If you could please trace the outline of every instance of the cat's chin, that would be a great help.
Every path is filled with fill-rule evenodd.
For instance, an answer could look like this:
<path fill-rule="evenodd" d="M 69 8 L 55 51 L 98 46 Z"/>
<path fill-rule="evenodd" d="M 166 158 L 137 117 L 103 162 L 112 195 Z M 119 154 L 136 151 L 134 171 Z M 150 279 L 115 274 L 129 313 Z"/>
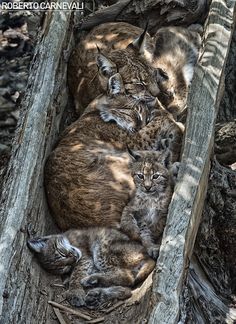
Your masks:
<path fill-rule="evenodd" d="M 148 190 L 142 192 L 144 192 L 144 193 L 149 195 L 154 194 L 158 193 L 157 192 L 156 190 L 149 191 L 151 190 L 147 191 Z"/>

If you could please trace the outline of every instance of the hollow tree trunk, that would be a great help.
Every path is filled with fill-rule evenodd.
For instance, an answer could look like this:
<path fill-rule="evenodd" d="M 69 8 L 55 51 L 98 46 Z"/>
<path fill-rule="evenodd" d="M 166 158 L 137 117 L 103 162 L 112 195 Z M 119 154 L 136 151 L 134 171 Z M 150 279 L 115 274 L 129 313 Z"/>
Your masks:
<path fill-rule="evenodd" d="M 230 226 L 223 227 L 221 222 L 228 216 L 228 208 L 231 216 L 230 225 L 235 221 L 231 200 L 234 194 L 233 189 L 234 173 L 230 173 L 215 163 L 210 176 L 209 189 L 204 206 L 214 138 L 214 129 L 219 99 L 222 88 L 223 73 L 232 31 L 235 1 L 213 0 L 205 30 L 204 45 L 200 61 L 196 70 L 188 102 L 189 110 L 180 177 L 171 204 L 160 253 L 151 289 L 151 275 L 137 293 L 137 299 L 133 298 L 116 311 L 104 316 L 104 323 L 140 323 L 144 320 L 154 323 L 176 323 L 180 320 L 192 323 L 216 323 L 219 317 L 220 323 L 224 320 L 230 323 L 236 318 L 227 298 L 231 291 L 228 283 L 234 270 L 235 255 L 231 252 L 226 259 L 222 250 L 234 244 L 235 236 Z M 48 285 L 54 278 L 45 273 L 33 260 L 26 246 L 28 223 L 39 234 L 56 230 L 51 222 L 44 196 L 42 174 L 45 160 L 58 134 L 61 116 L 67 101 L 66 80 L 66 60 L 69 50 L 67 46 L 71 38 L 71 12 L 59 12 L 55 11 L 47 16 L 39 44 L 35 53 L 25 99 L 22 103 L 22 115 L 15 141 L 1 202 L 0 227 L 0 251 L 1 255 L 0 276 L 0 323 L 35 323 L 53 323 L 50 313 L 51 308 L 47 303 L 48 299 L 54 299 L 57 292 Z M 192 253 L 202 213 L 204 207 L 203 218 L 192 258 Z M 141 2 L 134 1 L 135 7 L 130 8 L 139 8 L 135 17 L 143 11 Z M 145 4 L 150 11 L 159 1 L 146 1 Z M 214 273 L 215 277 L 209 281 L 213 269 L 218 264 L 220 271 Z M 209 228 L 211 232 L 212 246 L 207 241 Z M 195 2 L 178 1 L 184 10 L 186 4 Z M 214 253 L 219 247 L 220 251 L 215 264 Z M 232 233 L 230 244 L 224 237 Z M 165 0 L 166 5 L 174 2 Z M 229 270 L 224 273 L 224 267 Z"/>

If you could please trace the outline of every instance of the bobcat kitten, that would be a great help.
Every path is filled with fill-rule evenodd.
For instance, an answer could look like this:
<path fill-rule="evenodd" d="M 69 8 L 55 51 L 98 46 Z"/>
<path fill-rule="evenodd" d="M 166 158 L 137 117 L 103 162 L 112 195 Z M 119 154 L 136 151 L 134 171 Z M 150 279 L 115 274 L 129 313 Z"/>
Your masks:
<path fill-rule="evenodd" d="M 159 251 L 159 241 L 164 229 L 169 204 L 171 200 L 174 186 L 173 172 L 176 168 L 177 164 L 173 165 L 172 170 L 170 170 L 169 165 L 170 154 L 169 150 L 159 152 L 149 151 L 132 152 L 129 148 L 130 155 L 132 156 L 133 162 L 131 162 L 131 170 L 136 189 L 136 191 L 133 197 L 123 211 L 121 221 L 121 230 L 127 234 L 131 239 L 141 241 L 143 245 L 147 250 L 149 255 L 155 259 L 158 257 Z"/>
<path fill-rule="evenodd" d="M 98 307 L 105 303 L 114 299 L 125 299 L 131 296 L 131 287 L 143 281 L 151 272 L 154 269 L 155 263 L 149 256 L 144 248 L 140 243 L 131 241 L 129 237 L 115 229 L 102 227 L 94 227 L 82 230 L 70 230 L 62 234 L 46 236 L 28 240 L 28 246 L 35 254 L 42 266 L 47 270 L 56 274 L 65 274 L 72 271 L 69 283 L 69 288 L 66 293 L 66 297 L 71 304 L 75 306 L 86 306 L 92 308 Z"/>

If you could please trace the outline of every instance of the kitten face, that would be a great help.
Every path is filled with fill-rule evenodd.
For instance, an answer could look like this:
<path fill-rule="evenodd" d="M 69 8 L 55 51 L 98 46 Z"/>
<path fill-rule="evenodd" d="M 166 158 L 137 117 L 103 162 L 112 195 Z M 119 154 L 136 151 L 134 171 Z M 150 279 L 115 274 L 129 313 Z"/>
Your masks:
<path fill-rule="evenodd" d="M 142 153 L 139 152 L 135 154 L 135 158 L 131 165 L 133 179 L 137 190 L 141 191 L 147 194 L 152 194 L 164 192 L 166 188 L 170 184 L 171 180 L 171 173 L 167 167 L 168 163 L 168 153 L 152 152 L 143 151 Z"/>
<path fill-rule="evenodd" d="M 81 251 L 77 248 L 71 245 L 68 239 L 62 235 L 51 235 L 53 236 L 48 236 L 31 239 L 27 242 L 28 246 L 35 254 L 41 264 L 46 270 L 55 274 L 64 274 L 70 272 L 75 263 L 79 261 L 82 256 Z"/>

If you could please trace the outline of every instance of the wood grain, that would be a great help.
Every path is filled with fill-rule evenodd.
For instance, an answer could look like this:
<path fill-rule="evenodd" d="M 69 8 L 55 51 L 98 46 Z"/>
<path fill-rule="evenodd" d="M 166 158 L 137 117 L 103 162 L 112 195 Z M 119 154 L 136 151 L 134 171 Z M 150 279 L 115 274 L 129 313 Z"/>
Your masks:
<path fill-rule="evenodd" d="M 170 207 L 156 270 L 153 287 L 153 298 L 156 303 L 149 320 L 149 324 L 166 323 L 170 324 L 178 322 L 180 310 L 180 301 L 182 289 L 200 221 L 207 188 L 211 157 L 214 139 L 214 130 L 218 104 L 218 88 L 220 88 L 221 78 L 224 68 L 233 29 L 233 16 L 235 1 L 212 0 L 209 16 L 206 25 L 203 48 L 199 63 L 196 68 L 188 100 L 188 114 L 182 161 L 178 181 Z"/>
<path fill-rule="evenodd" d="M 42 174 L 45 160 L 59 131 L 59 121 L 67 100 L 66 85 L 66 66 L 62 50 L 67 50 L 68 40 L 70 33 L 70 25 L 71 11 L 55 11 L 47 14 L 43 30 L 39 37 L 39 42 L 36 48 L 24 100 L 21 105 L 21 118 L 14 144 L 9 167 L 6 177 L 1 201 L 0 228 L 0 256 L 1 260 L 0 269 L 0 323 L 34 324 L 41 323 L 52 323 L 48 312 L 53 310 L 47 303 L 48 298 L 54 298 L 54 293 L 49 284 L 53 277 L 45 274 L 34 261 L 32 264 L 32 256 L 26 246 L 27 228 L 30 222 L 33 229 L 39 235 L 49 230 L 52 222 L 49 217 L 44 195 L 42 188 L 43 182 Z M 71 0 L 62 0 L 64 1 L 71 2 Z"/>

